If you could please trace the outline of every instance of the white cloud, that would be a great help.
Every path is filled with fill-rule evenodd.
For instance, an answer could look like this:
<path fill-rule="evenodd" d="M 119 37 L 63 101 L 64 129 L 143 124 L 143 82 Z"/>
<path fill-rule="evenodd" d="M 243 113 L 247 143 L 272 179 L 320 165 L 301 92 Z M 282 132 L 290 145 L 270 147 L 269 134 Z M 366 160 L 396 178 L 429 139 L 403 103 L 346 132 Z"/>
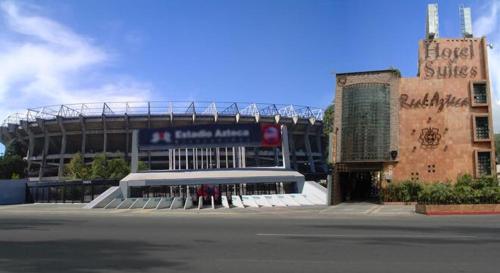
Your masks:
<path fill-rule="evenodd" d="M 490 70 L 490 78 L 492 86 L 492 91 L 494 126 L 496 132 L 500 132 L 500 0 L 492 0 L 480 10 L 479 15 L 473 24 L 473 31 L 476 36 L 486 36 L 489 43 L 493 44 L 493 49 L 488 49 L 488 58 Z"/>
<path fill-rule="evenodd" d="M 111 54 L 98 46 L 89 38 L 77 33 L 70 28 L 52 19 L 39 15 L 41 8 L 35 8 L 9 1 L 0 2 L 0 27 L 3 31 L 0 35 L 0 121 L 9 114 L 30 107 L 48 105 L 98 101 L 129 101 L 148 100 L 151 93 L 151 85 L 137 80 L 129 76 L 107 73 L 104 68 L 112 62 Z"/>

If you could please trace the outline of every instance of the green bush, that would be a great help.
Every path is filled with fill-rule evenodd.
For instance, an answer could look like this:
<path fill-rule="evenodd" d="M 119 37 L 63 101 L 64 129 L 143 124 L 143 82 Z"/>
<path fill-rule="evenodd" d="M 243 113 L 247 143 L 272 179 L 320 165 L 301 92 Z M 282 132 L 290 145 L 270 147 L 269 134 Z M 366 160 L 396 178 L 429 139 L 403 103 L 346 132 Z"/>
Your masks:
<path fill-rule="evenodd" d="M 471 176 L 466 174 L 457 178 L 457 182 L 453 185 L 446 183 L 437 183 L 424 186 L 418 197 L 418 202 L 426 204 L 475 204 L 496 203 L 500 203 L 500 187 L 496 178 L 492 177 L 483 177 L 475 179 Z"/>
<path fill-rule="evenodd" d="M 405 181 L 398 183 L 392 183 L 388 185 L 386 189 L 382 193 L 382 200 L 386 202 L 413 202 L 417 201 L 419 193 L 421 192 L 423 188 L 421 184 L 413 181 Z"/>

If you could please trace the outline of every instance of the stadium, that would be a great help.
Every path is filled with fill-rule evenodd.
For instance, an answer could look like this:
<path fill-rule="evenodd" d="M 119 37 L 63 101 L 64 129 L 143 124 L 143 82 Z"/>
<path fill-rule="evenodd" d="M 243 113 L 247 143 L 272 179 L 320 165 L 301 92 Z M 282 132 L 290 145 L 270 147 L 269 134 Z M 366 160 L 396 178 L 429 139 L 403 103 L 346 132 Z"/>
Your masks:
<path fill-rule="evenodd" d="M 188 126 L 194 127 L 215 124 L 219 125 L 266 124 L 286 125 L 287 129 L 291 168 L 301 173 L 309 180 L 325 179 L 327 171 L 325 155 L 326 139 L 323 134 L 323 110 L 306 106 L 261 103 L 170 101 L 150 101 L 152 102 L 86 103 L 47 106 L 29 109 L 24 113 L 11 114 L 0 126 L 0 142 L 7 146 L 14 142 L 20 145 L 28 163 L 27 174 L 31 181 L 51 181 L 64 179 L 64 167 L 76 153 L 81 153 L 87 163 L 91 162 L 97 155 L 104 153 L 107 158 L 124 158 L 130 162 L 132 150 L 132 134 L 134 130 L 169 128 Z M 200 144 L 195 146 L 152 150 L 141 150 L 138 154 L 139 160 L 145 163 L 149 170 L 187 170 L 192 168 L 211 169 L 224 168 L 269 167 L 281 165 L 283 160 L 281 147 L 245 146 L 232 147 Z"/>

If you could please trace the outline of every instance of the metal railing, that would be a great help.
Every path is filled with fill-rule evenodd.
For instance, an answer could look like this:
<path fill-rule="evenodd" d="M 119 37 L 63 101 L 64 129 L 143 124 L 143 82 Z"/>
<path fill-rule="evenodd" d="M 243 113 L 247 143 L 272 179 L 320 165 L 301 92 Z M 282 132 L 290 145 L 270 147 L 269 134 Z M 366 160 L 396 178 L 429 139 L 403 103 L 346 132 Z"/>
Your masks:
<path fill-rule="evenodd" d="M 237 115 L 244 116 L 278 116 L 290 118 L 299 118 L 319 120 L 323 120 L 323 110 L 319 108 L 315 108 L 307 106 L 279 104 L 235 102 L 205 102 L 183 101 L 149 101 L 147 102 L 119 102 L 85 103 L 56 105 L 31 108 L 22 113 L 17 113 L 10 115 L 3 121 L 2 126 L 5 127 L 11 124 L 18 124 L 22 121 L 32 122 L 38 119 L 49 120 L 59 117 L 68 118 L 106 116 L 120 116 L 124 115 L 133 116 L 172 115 L 206 115 L 233 116 Z"/>

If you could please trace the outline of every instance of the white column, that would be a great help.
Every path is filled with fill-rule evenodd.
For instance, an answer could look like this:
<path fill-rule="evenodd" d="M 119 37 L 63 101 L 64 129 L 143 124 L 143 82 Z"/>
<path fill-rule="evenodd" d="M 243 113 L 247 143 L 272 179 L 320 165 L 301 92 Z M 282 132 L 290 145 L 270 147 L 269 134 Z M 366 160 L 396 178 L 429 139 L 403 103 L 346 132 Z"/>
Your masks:
<path fill-rule="evenodd" d="M 173 152 L 172 156 L 173 162 L 173 170 L 176 170 L 176 149 L 173 149 L 172 153 Z"/>
<path fill-rule="evenodd" d="M 226 163 L 225 161 L 226 165 L 226 168 L 229 168 L 228 155 L 228 149 L 229 148 L 225 147 L 225 159 Z"/>
<path fill-rule="evenodd" d="M 233 168 L 236 168 L 236 157 L 235 152 L 235 148 L 233 145 L 232 150 L 232 158 Z"/>
<path fill-rule="evenodd" d="M 188 154 L 188 150 L 186 147 L 185 152 L 185 162 L 186 164 L 185 169 L 187 170 L 189 169 Z"/>
<path fill-rule="evenodd" d="M 288 138 L 288 134 L 287 127 L 284 125 L 281 126 L 282 146 L 282 150 L 283 164 L 283 168 L 288 169 L 290 169 L 291 168 L 290 163 L 290 156 Z"/>
<path fill-rule="evenodd" d="M 216 149 L 216 168 L 219 169 L 220 169 L 220 149 L 218 146 Z"/>

